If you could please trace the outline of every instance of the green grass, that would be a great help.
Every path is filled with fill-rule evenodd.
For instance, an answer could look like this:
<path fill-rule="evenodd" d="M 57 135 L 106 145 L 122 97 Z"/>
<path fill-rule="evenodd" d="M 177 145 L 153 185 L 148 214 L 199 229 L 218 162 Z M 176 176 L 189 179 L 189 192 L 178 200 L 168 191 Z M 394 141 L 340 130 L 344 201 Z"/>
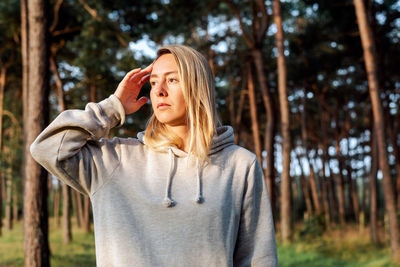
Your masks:
<path fill-rule="evenodd" d="M 278 254 L 280 267 L 297 266 L 317 267 L 321 266 L 368 267 L 389 267 L 400 266 L 391 262 L 389 246 L 375 247 L 369 241 L 369 236 L 366 229 L 362 234 L 352 228 L 344 230 L 334 230 L 319 236 L 312 234 L 301 236 L 297 234 L 293 243 L 286 245 L 278 244 Z M 86 234 L 80 229 L 73 224 L 73 241 L 68 245 L 62 245 L 61 228 L 56 229 L 50 221 L 50 238 L 51 260 L 51 266 L 61 267 L 80 266 L 95 267 L 95 259 L 94 238 L 93 234 Z M 16 225 L 12 231 L 3 230 L 3 236 L 0 237 L 0 267 L 19 266 L 23 266 L 23 238 L 22 221 Z"/>
<path fill-rule="evenodd" d="M 83 266 L 87 267 L 96 266 L 95 261 L 95 256 L 94 237 L 93 233 L 89 234 L 85 234 L 82 229 L 77 228 L 73 223 L 73 241 L 67 245 L 62 244 L 62 235 L 61 228 L 56 229 L 53 223 L 50 222 L 50 234 L 49 238 L 51 254 L 51 266 L 69 267 L 76 266 Z M 12 266 L 14 267 L 23 266 L 24 261 L 23 252 L 23 227 L 22 222 L 18 222 L 10 232 L 2 228 L 3 235 L 0 238 L 0 267 Z"/>
<path fill-rule="evenodd" d="M 286 245 L 278 244 L 278 253 L 279 263 L 281 267 L 292 266 L 342 266 L 355 267 L 359 266 L 372 267 L 391 267 L 400 266 L 395 264 L 391 261 L 390 250 L 387 246 L 375 246 L 370 243 L 368 229 L 361 233 L 353 228 L 339 229 L 333 230 L 320 236 L 311 236 L 313 235 L 303 236 L 297 235 L 293 243 Z"/>

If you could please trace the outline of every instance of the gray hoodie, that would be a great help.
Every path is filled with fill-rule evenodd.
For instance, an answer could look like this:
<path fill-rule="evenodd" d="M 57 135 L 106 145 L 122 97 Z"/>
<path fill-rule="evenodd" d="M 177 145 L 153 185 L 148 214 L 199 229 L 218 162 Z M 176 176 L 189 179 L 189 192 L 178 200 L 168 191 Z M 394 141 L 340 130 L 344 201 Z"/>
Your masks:
<path fill-rule="evenodd" d="M 191 157 L 187 157 L 187 153 L 175 147 L 166 148 L 166 153 L 153 151 L 146 146 L 143 132 L 138 134 L 138 138 L 114 138 L 110 140 L 104 138 L 112 127 L 123 124 L 125 117 L 124 110 L 118 98 L 113 95 L 99 103 L 89 103 L 84 110 L 68 110 L 62 113 L 40 134 L 31 146 L 31 155 L 51 173 L 67 184 L 90 197 L 93 210 L 97 266 L 238 266 L 278 266 L 272 215 L 262 169 L 254 154 L 245 149 L 234 144 L 233 129 L 229 126 L 219 127 L 213 141 L 209 155 L 210 163 L 202 165 Z"/>

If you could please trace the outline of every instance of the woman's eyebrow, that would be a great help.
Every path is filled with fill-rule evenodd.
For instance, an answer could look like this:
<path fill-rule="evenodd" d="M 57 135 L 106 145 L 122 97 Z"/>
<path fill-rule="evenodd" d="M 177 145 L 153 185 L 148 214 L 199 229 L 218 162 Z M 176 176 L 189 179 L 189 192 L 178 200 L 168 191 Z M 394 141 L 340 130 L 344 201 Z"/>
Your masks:
<path fill-rule="evenodd" d="M 166 75 L 178 73 L 177 71 L 171 71 L 167 72 L 161 74 L 165 76 Z M 151 73 L 150 78 L 154 77 L 158 77 L 158 75 L 156 74 L 152 74 Z"/>

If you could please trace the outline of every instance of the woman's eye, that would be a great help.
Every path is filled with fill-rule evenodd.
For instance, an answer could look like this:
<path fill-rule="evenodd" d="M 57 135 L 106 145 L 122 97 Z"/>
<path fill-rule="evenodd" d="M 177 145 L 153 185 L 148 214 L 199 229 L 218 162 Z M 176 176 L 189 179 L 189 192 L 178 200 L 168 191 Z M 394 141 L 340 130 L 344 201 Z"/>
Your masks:
<path fill-rule="evenodd" d="M 171 83 L 174 83 L 178 81 L 176 78 L 169 78 L 169 80 L 167 80 Z"/>

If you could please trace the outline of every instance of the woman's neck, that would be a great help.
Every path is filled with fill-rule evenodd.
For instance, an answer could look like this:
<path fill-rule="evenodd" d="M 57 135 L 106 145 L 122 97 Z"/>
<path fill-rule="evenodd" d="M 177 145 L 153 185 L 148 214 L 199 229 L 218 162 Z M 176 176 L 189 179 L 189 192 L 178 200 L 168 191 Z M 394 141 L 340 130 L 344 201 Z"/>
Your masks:
<path fill-rule="evenodd" d="M 167 125 L 167 129 L 175 134 L 180 137 L 183 141 L 183 146 L 179 148 L 187 153 L 189 149 L 190 136 L 189 127 L 185 125 L 173 126 Z"/>

